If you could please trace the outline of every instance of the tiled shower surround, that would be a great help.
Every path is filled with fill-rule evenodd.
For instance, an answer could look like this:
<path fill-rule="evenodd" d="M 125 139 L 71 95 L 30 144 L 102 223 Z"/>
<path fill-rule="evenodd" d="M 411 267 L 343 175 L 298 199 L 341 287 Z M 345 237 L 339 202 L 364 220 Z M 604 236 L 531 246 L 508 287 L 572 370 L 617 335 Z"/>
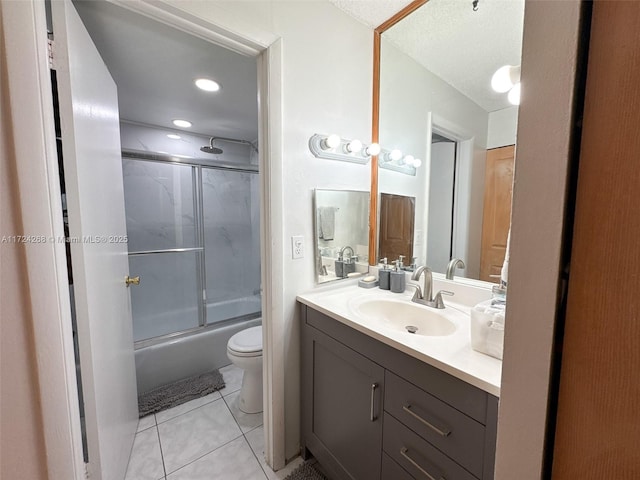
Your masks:
<path fill-rule="evenodd" d="M 258 174 L 202 167 L 201 185 L 195 173 L 196 166 L 125 158 L 123 162 L 124 188 L 131 276 L 140 275 L 142 282 L 131 291 L 135 341 L 142 340 L 192 328 L 199 325 L 198 308 L 198 270 L 199 254 L 192 250 L 182 252 L 134 253 L 171 249 L 190 249 L 199 247 L 197 192 L 202 191 L 202 227 L 204 242 L 204 266 L 206 282 L 206 301 L 207 323 L 260 312 L 259 181 Z"/>

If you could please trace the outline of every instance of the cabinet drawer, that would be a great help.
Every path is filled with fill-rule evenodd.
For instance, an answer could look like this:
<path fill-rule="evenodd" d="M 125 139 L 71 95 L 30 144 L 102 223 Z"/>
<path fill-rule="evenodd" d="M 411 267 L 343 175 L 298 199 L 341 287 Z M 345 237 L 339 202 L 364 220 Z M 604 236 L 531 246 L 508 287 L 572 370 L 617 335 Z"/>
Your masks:
<path fill-rule="evenodd" d="M 381 480 L 414 480 L 414 478 L 401 467 L 385 453 L 383 451 L 382 456 L 382 469 Z"/>
<path fill-rule="evenodd" d="M 383 450 L 405 470 L 410 473 L 413 478 L 420 480 L 478 480 L 474 476 L 426 441 L 385 412 L 383 428 Z"/>
<path fill-rule="evenodd" d="M 485 427 L 481 424 L 407 381 L 386 370 L 385 375 L 385 391 L 384 410 L 408 427 L 414 432 L 478 477 L 482 477 L 484 456 Z"/>

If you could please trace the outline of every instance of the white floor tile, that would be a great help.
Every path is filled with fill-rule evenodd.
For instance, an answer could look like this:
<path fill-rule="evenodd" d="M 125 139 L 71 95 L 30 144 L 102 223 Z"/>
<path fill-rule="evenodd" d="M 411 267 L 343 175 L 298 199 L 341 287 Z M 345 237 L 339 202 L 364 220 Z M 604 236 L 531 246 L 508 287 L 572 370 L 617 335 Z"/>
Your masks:
<path fill-rule="evenodd" d="M 168 476 L 168 480 L 266 480 L 265 475 L 243 436 L 223 446 Z"/>
<path fill-rule="evenodd" d="M 137 432 L 140 432 L 156 425 L 156 421 L 155 416 L 156 415 L 152 414 L 139 419 L 138 425 L 137 428 Z"/>
<path fill-rule="evenodd" d="M 279 471 L 275 472 L 267 465 L 264 455 L 264 431 L 262 426 L 261 426 L 245 434 L 247 441 L 257 457 L 264 472 L 269 480 L 282 480 L 300 465 L 303 461 L 301 457 L 298 457 L 292 461 Z"/>
<path fill-rule="evenodd" d="M 159 424 L 195 409 L 213 401 L 221 398 L 219 391 L 216 391 L 203 397 L 198 398 L 185 403 L 160 412 L 156 413 L 156 422 Z"/>
<path fill-rule="evenodd" d="M 136 434 L 131 456 L 129 462 L 125 480 L 155 480 L 164 479 L 164 471 L 157 428 L 153 427 L 140 432 Z"/>
<path fill-rule="evenodd" d="M 240 390 L 242 384 L 243 370 L 239 368 L 232 364 L 219 369 L 220 372 L 223 376 L 225 383 L 225 387 L 219 391 L 224 396 L 228 395 L 236 391 Z"/>
<path fill-rule="evenodd" d="M 239 425 L 243 433 L 245 433 L 263 424 L 263 412 L 255 414 L 248 414 L 241 411 L 238 407 L 239 390 L 223 397 L 236 421 Z"/>
<path fill-rule="evenodd" d="M 171 419 L 158 425 L 159 432 L 166 472 L 170 473 L 182 467 L 234 439 L 240 436 L 241 432 L 225 403 L 221 398 L 189 412 Z"/>

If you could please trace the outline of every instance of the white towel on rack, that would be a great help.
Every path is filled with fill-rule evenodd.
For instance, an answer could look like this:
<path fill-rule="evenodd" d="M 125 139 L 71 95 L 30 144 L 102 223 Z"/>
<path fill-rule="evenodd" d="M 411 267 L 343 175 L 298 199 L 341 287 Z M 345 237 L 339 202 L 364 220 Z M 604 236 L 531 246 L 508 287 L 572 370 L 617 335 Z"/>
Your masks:
<path fill-rule="evenodd" d="M 334 240 L 335 224 L 335 215 L 336 207 L 319 207 L 319 238 L 326 240 Z"/>

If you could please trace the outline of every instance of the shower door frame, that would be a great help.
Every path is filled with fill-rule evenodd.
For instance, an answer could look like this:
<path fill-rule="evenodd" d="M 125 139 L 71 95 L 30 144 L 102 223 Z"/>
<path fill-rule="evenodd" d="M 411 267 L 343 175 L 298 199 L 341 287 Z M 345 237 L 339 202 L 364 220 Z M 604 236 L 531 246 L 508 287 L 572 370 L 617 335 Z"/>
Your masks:
<path fill-rule="evenodd" d="M 252 314 L 216 321 L 211 323 L 207 323 L 207 301 L 206 258 L 204 224 L 203 168 L 260 175 L 259 166 L 250 164 L 236 164 L 218 161 L 183 156 L 179 157 L 168 154 L 122 148 L 122 159 L 181 166 L 191 167 L 194 224 L 196 244 L 192 247 L 183 247 L 130 251 L 128 257 L 170 253 L 196 252 L 196 276 L 198 325 L 181 330 L 134 341 L 134 349 L 138 349 L 166 342 L 169 339 L 174 339 L 210 329 L 214 329 L 228 324 L 258 318 Z"/>
<path fill-rule="evenodd" d="M 125 8 L 243 54 L 258 59 L 259 128 L 261 185 L 261 254 L 263 293 L 264 429 L 266 462 L 276 471 L 285 465 L 284 364 L 284 339 L 285 335 L 283 287 L 284 241 L 283 235 L 282 164 L 283 147 L 282 140 L 282 39 L 276 35 L 245 23 L 239 28 L 225 10 L 209 4 L 207 16 L 186 11 L 174 3 L 164 2 L 108 0 Z M 54 238 L 63 235 L 54 117 L 50 73 L 45 2 L 3 2 L 1 20 L 5 38 L 10 40 L 4 53 L 8 67 L 6 73 L 12 101 L 7 108 L 13 127 L 7 135 L 13 142 L 15 157 L 29 161 L 15 162 L 23 229 Z M 38 390 L 47 472 L 52 478 L 85 479 L 73 344 L 70 339 L 71 320 L 65 246 L 58 242 L 43 248 L 37 246 L 26 249 L 26 276 L 33 285 L 26 297 L 32 318 L 34 348 L 37 352 Z"/>

